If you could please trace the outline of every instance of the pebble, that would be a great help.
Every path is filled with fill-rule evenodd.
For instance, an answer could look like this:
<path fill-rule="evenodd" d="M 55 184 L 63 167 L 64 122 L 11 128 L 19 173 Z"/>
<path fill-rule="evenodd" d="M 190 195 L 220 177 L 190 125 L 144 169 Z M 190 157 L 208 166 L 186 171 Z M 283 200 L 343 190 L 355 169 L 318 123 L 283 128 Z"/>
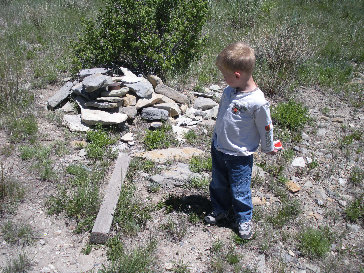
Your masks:
<path fill-rule="evenodd" d="M 347 202 L 344 200 L 338 200 L 339 205 L 342 207 L 346 207 L 347 206 Z"/>
<path fill-rule="evenodd" d="M 355 224 L 346 223 L 348 224 L 346 224 L 347 228 L 351 231 L 349 232 L 354 232 L 356 233 L 360 231 L 361 227 L 359 225 Z"/>
<path fill-rule="evenodd" d="M 292 162 L 291 165 L 295 167 L 305 167 L 306 165 L 305 161 L 303 157 L 299 157 L 295 158 Z"/>
<path fill-rule="evenodd" d="M 339 178 L 338 182 L 341 186 L 345 186 L 347 183 L 346 179 L 340 178 Z"/>

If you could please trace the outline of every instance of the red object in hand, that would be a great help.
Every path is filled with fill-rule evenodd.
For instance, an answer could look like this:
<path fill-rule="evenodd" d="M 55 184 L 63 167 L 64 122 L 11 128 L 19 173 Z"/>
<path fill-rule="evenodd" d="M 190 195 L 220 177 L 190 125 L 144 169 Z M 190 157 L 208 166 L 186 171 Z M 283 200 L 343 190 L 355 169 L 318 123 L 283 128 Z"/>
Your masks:
<path fill-rule="evenodd" d="M 282 144 L 280 140 L 275 141 L 273 142 L 275 149 L 280 150 L 284 149 L 283 148 Z"/>

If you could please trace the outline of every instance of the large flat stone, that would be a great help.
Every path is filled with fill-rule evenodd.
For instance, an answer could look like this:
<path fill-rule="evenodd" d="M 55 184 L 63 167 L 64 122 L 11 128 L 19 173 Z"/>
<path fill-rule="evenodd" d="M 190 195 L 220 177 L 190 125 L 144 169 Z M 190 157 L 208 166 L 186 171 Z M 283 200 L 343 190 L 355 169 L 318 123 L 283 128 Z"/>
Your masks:
<path fill-rule="evenodd" d="M 71 82 L 66 82 L 59 90 L 56 94 L 49 99 L 48 98 L 48 103 L 47 105 L 48 109 L 53 110 L 65 100 L 72 92 L 71 87 L 72 89 L 73 83 Z"/>
<path fill-rule="evenodd" d="M 63 119 L 62 124 L 70 129 L 70 131 L 81 132 L 85 132 L 89 130 L 90 130 L 90 128 L 82 123 L 81 119 L 81 115 L 64 115 Z"/>
<path fill-rule="evenodd" d="M 204 151 L 201 150 L 196 148 L 190 147 L 185 147 L 183 148 L 172 148 L 157 150 L 148 151 L 135 154 L 135 156 L 140 157 L 142 157 L 153 161 L 162 163 L 170 160 L 179 161 L 188 160 L 192 158 L 194 156 L 200 156 L 204 154 Z"/>
<path fill-rule="evenodd" d="M 176 90 L 163 84 L 158 84 L 155 88 L 155 93 L 161 94 L 175 101 L 176 102 L 183 104 L 188 104 L 189 101 L 187 96 Z"/>
<path fill-rule="evenodd" d="M 90 243 L 102 244 L 106 242 L 108 238 L 113 218 L 120 194 L 121 188 L 126 175 L 130 160 L 130 157 L 124 153 L 120 153 L 115 164 L 114 170 L 106 188 L 104 197 L 99 211 L 92 230 L 90 238 Z"/>
<path fill-rule="evenodd" d="M 137 100 L 136 106 L 137 110 L 138 110 L 145 107 L 152 106 L 157 103 L 162 101 L 163 95 L 159 94 L 157 94 L 153 93 L 151 98 L 147 99 L 147 98 Z"/>
<path fill-rule="evenodd" d="M 194 108 L 201 110 L 208 110 L 213 108 L 218 105 L 215 101 L 209 98 L 201 97 L 197 97 L 194 103 Z"/>
<path fill-rule="evenodd" d="M 167 110 L 155 108 L 153 107 L 146 107 L 148 108 L 143 108 L 141 115 L 142 119 L 151 121 L 162 120 L 164 121 L 168 119 L 169 114 Z"/>
<path fill-rule="evenodd" d="M 82 83 L 86 92 L 93 92 L 101 88 L 105 87 L 110 84 L 112 84 L 112 78 L 109 76 L 104 75 L 99 73 L 91 75 L 83 79 Z"/>
<path fill-rule="evenodd" d="M 139 81 L 134 83 L 124 83 L 125 86 L 130 88 L 130 92 L 131 91 L 136 94 L 139 98 L 151 98 L 152 95 L 154 91 L 152 84 L 147 80 L 143 78 Z"/>
<path fill-rule="evenodd" d="M 99 123 L 105 125 L 120 124 L 124 122 L 129 118 L 126 114 L 118 113 L 110 113 L 105 111 L 94 109 L 90 109 L 84 108 L 82 109 L 81 110 L 81 118 L 84 123 L 88 125 L 95 125 Z"/>

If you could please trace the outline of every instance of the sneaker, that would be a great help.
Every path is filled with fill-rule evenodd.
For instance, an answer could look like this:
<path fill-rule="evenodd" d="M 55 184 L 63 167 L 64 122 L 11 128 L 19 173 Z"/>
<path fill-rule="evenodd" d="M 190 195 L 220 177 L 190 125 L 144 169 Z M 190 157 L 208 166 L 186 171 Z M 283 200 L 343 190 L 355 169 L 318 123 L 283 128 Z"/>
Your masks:
<path fill-rule="evenodd" d="M 245 222 L 239 223 L 238 227 L 238 231 L 239 235 L 242 239 L 251 239 L 253 236 L 253 225 L 252 221 L 249 221 Z"/>
<path fill-rule="evenodd" d="M 207 224 L 211 224 L 213 225 L 222 220 L 227 218 L 227 214 L 223 212 L 223 213 L 216 214 L 215 212 L 210 213 L 212 214 L 207 215 L 204 219 Z"/>

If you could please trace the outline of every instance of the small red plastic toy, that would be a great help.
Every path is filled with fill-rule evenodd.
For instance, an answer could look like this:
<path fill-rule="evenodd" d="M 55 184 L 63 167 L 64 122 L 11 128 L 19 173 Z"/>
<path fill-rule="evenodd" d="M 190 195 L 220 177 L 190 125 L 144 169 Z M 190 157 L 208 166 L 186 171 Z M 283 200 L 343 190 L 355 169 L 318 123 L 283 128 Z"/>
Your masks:
<path fill-rule="evenodd" d="M 282 144 L 280 140 L 277 140 L 273 142 L 275 149 L 280 150 L 284 149 L 283 148 Z"/>

